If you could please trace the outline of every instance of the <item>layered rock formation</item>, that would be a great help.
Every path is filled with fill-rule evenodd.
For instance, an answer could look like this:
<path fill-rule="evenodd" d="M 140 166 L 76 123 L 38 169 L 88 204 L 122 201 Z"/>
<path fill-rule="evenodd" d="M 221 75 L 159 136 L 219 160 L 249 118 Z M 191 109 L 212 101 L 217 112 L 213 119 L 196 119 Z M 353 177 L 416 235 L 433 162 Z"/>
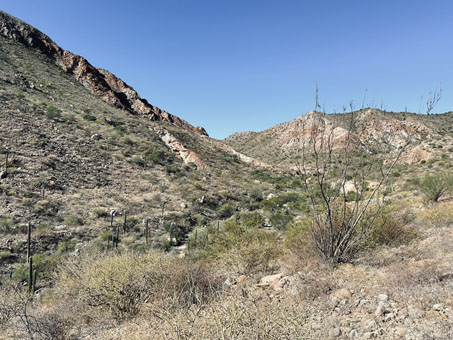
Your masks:
<path fill-rule="evenodd" d="M 0 34 L 6 37 L 17 41 L 29 47 L 38 49 L 47 56 L 65 71 L 76 79 L 86 88 L 91 92 L 101 98 L 106 102 L 114 106 L 128 111 L 134 114 L 138 114 L 146 116 L 153 120 L 166 122 L 203 135 L 207 135 L 206 131 L 201 127 L 195 127 L 176 116 L 148 103 L 146 99 L 141 98 L 135 90 L 113 74 L 105 70 L 94 67 L 84 58 L 61 48 L 47 36 L 38 30 L 22 21 L 4 12 L 0 11 Z"/>

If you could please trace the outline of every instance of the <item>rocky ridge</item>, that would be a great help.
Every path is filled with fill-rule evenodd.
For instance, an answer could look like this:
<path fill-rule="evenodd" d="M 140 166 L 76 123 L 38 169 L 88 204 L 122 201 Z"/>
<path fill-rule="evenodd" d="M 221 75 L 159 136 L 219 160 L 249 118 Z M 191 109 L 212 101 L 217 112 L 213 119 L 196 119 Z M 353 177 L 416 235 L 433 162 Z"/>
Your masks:
<path fill-rule="evenodd" d="M 15 18 L 4 12 L 0 11 L 0 34 L 8 38 L 19 42 L 28 47 L 35 48 L 48 57 L 57 65 L 73 77 L 92 93 L 98 96 L 111 105 L 134 114 L 144 115 L 155 121 L 163 121 L 202 135 L 208 135 L 203 127 L 195 127 L 176 116 L 148 103 L 146 99 L 141 98 L 137 92 L 130 86 L 110 72 L 93 66 L 84 58 L 80 56 L 63 49 L 59 46 L 46 35 L 35 28 L 16 18 Z"/>
<path fill-rule="evenodd" d="M 327 135 L 332 137 L 334 148 L 342 145 L 342 141 L 347 136 L 348 126 L 348 120 L 351 114 L 328 114 L 312 111 L 287 122 L 279 124 L 261 132 L 242 132 L 233 134 L 224 140 L 225 144 L 246 155 L 268 163 L 274 163 L 290 165 L 295 162 L 294 158 L 301 152 L 302 148 L 307 146 L 312 136 L 312 126 L 323 126 Z M 430 153 L 422 139 L 427 136 L 431 139 L 439 134 L 439 117 L 430 118 L 424 115 L 406 114 L 402 113 L 398 114 L 389 113 L 376 109 L 369 108 L 354 112 L 355 120 L 356 138 L 369 144 L 386 142 L 390 148 L 395 150 L 404 145 L 410 135 L 411 137 L 411 146 L 403 158 L 404 163 L 413 164 L 430 158 Z"/>

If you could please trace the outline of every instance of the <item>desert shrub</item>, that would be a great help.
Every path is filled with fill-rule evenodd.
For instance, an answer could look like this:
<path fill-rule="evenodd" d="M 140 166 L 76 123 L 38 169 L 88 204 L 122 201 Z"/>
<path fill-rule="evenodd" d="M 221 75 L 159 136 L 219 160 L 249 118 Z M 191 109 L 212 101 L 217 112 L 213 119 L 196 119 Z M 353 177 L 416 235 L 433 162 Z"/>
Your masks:
<path fill-rule="evenodd" d="M 30 298 L 26 292 L 15 285 L 9 284 L 5 284 L 0 291 L 0 328 L 2 331 L 0 338 L 5 339 L 10 339 L 10 337 L 5 337 L 9 332 L 6 330 L 11 330 L 14 335 L 14 339 L 54 340 L 67 340 L 79 338 L 80 326 L 76 320 L 73 308 L 73 304 L 65 304 L 58 301 L 51 306 L 42 306 L 35 300 Z"/>
<path fill-rule="evenodd" d="M 247 228 L 257 228 L 263 225 L 264 223 L 264 219 L 262 215 L 258 213 L 254 212 L 255 213 L 244 213 L 240 215 L 240 220 L 243 225 Z"/>
<path fill-rule="evenodd" d="M 83 117 L 84 120 L 85 118 L 85 120 L 93 122 L 97 120 L 98 119 L 94 116 L 89 114 L 85 114 L 81 117 Z"/>
<path fill-rule="evenodd" d="M 84 224 L 83 218 L 79 216 L 74 214 L 72 214 L 64 217 L 63 223 L 69 226 L 79 226 Z"/>
<path fill-rule="evenodd" d="M 281 253 L 281 249 L 278 245 L 278 235 L 257 229 L 258 228 L 248 229 L 241 226 L 234 218 L 223 223 L 219 234 L 216 233 L 209 236 L 209 242 L 199 243 L 200 247 L 193 256 L 197 259 L 222 266 L 229 270 L 233 269 L 237 271 L 252 274 L 254 273 L 270 271 L 274 266 L 280 257 Z M 199 238 L 203 238 L 200 234 Z"/>
<path fill-rule="evenodd" d="M 420 192 L 424 195 L 426 202 L 437 202 L 440 198 L 442 196 L 449 191 L 450 191 L 453 185 L 453 177 L 450 175 L 440 174 L 435 175 L 431 175 L 427 176 L 420 182 L 419 186 Z"/>
<path fill-rule="evenodd" d="M 54 106 L 53 105 L 49 105 L 46 110 L 46 114 L 47 118 L 57 120 L 60 118 L 61 118 L 61 110 L 60 110 Z"/>
<path fill-rule="evenodd" d="M 146 153 L 145 158 L 147 161 L 150 161 L 154 163 L 155 164 L 163 164 L 165 160 L 165 152 L 162 150 L 157 149 L 150 152 Z"/>
<path fill-rule="evenodd" d="M 404 220 L 405 215 L 396 217 L 396 207 L 389 207 L 382 209 L 370 211 L 367 217 L 374 219 L 372 227 L 366 237 L 358 246 L 358 251 L 363 250 L 371 250 L 383 245 L 391 246 L 395 246 L 406 243 L 416 237 L 416 232 L 405 225 Z"/>
<path fill-rule="evenodd" d="M 222 280 L 203 267 L 186 261 L 156 252 L 146 254 L 138 255 L 129 253 L 112 255 L 96 258 L 86 258 L 68 263 L 61 267 L 60 279 L 58 286 L 60 293 L 82 303 L 81 305 L 93 307 L 108 314 L 119 320 L 127 319 L 136 315 L 146 302 L 164 307 L 168 311 L 206 302 L 213 298 L 220 289 Z"/>
<path fill-rule="evenodd" d="M 255 188 L 250 191 L 250 197 L 256 201 L 257 202 L 261 202 L 263 199 L 263 194 L 262 190 L 258 188 Z"/>
<path fill-rule="evenodd" d="M 109 217 L 110 214 L 105 210 L 101 208 L 96 208 L 98 209 L 94 209 L 93 212 L 96 218 L 104 218 Z"/>
<path fill-rule="evenodd" d="M 137 155 L 133 155 L 129 160 L 130 163 L 143 167 L 146 165 L 145 161 L 142 156 Z"/>
<path fill-rule="evenodd" d="M 1 216 L 0 214 L 0 233 L 10 233 L 14 231 L 14 220 L 12 217 L 8 216 Z"/>
<path fill-rule="evenodd" d="M 293 217 L 286 211 L 278 211 L 271 215 L 269 219 L 272 226 L 273 227 L 279 230 L 285 230 L 288 225 L 293 219 Z"/>
<path fill-rule="evenodd" d="M 40 278 L 41 279 L 49 278 L 56 269 L 61 259 L 59 255 L 56 254 L 52 255 L 36 254 L 32 256 L 33 258 L 33 268 L 37 271 Z M 29 264 L 19 264 L 15 269 L 12 276 L 13 280 L 20 282 L 26 282 L 28 278 L 28 272 Z"/>
<path fill-rule="evenodd" d="M 284 246 L 288 251 L 291 258 L 290 261 L 297 267 L 302 267 L 315 256 L 316 253 L 314 247 L 313 248 L 312 236 L 310 232 L 311 219 L 307 218 L 296 222 L 290 225 L 285 232 L 284 237 Z"/>
<path fill-rule="evenodd" d="M 417 216 L 418 221 L 420 221 L 424 226 L 429 227 L 446 227 L 453 226 L 453 204 L 450 202 L 446 203 L 441 203 L 437 205 L 427 208 L 420 212 Z"/>
<path fill-rule="evenodd" d="M 236 209 L 234 205 L 230 202 L 223 204 L 218 211 L 218 216 L 221 218 L 227 218 L 231 217 L 234 213 Z"/>

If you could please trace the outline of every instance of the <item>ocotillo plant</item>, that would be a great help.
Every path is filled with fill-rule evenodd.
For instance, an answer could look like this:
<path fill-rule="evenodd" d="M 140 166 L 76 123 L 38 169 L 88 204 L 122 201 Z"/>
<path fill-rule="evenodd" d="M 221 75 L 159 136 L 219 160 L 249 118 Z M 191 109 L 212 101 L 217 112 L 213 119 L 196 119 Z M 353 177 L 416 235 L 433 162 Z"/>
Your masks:
<path fill-rule="evenodd" d="M 217 234 L 220 234 L 220 221 L 217 221 Z"/>

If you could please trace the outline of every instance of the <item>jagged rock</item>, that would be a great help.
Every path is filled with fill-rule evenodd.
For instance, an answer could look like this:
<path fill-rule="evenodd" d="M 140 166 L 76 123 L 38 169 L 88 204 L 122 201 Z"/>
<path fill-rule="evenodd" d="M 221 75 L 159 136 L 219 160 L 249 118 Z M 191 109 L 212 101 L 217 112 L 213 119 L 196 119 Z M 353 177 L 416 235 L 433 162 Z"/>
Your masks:
<path fill-rule="evenodd" d="M 38 49 L 63 70 L 72 76 L 91 92 L 113 106 L 123 109 L 132 113 L 146 116 L 150 118 L 148 119 L 166 122 L 183 128 L 201 135 L 207 136 L 205 129 L 201 127 L 195 127 L 176 116 L 148 103 L 146 99 L 141 98 L 135 90 L 113 74 L 103 69 L 97 68 L 93 66 L 84 58 L 80 56 L 63 49 L 59 46 L 46 35 L 35 28 L 5 13 L 0 11 L 0 34 L 6 37 L 20 42 L 29 47 Z"/>

